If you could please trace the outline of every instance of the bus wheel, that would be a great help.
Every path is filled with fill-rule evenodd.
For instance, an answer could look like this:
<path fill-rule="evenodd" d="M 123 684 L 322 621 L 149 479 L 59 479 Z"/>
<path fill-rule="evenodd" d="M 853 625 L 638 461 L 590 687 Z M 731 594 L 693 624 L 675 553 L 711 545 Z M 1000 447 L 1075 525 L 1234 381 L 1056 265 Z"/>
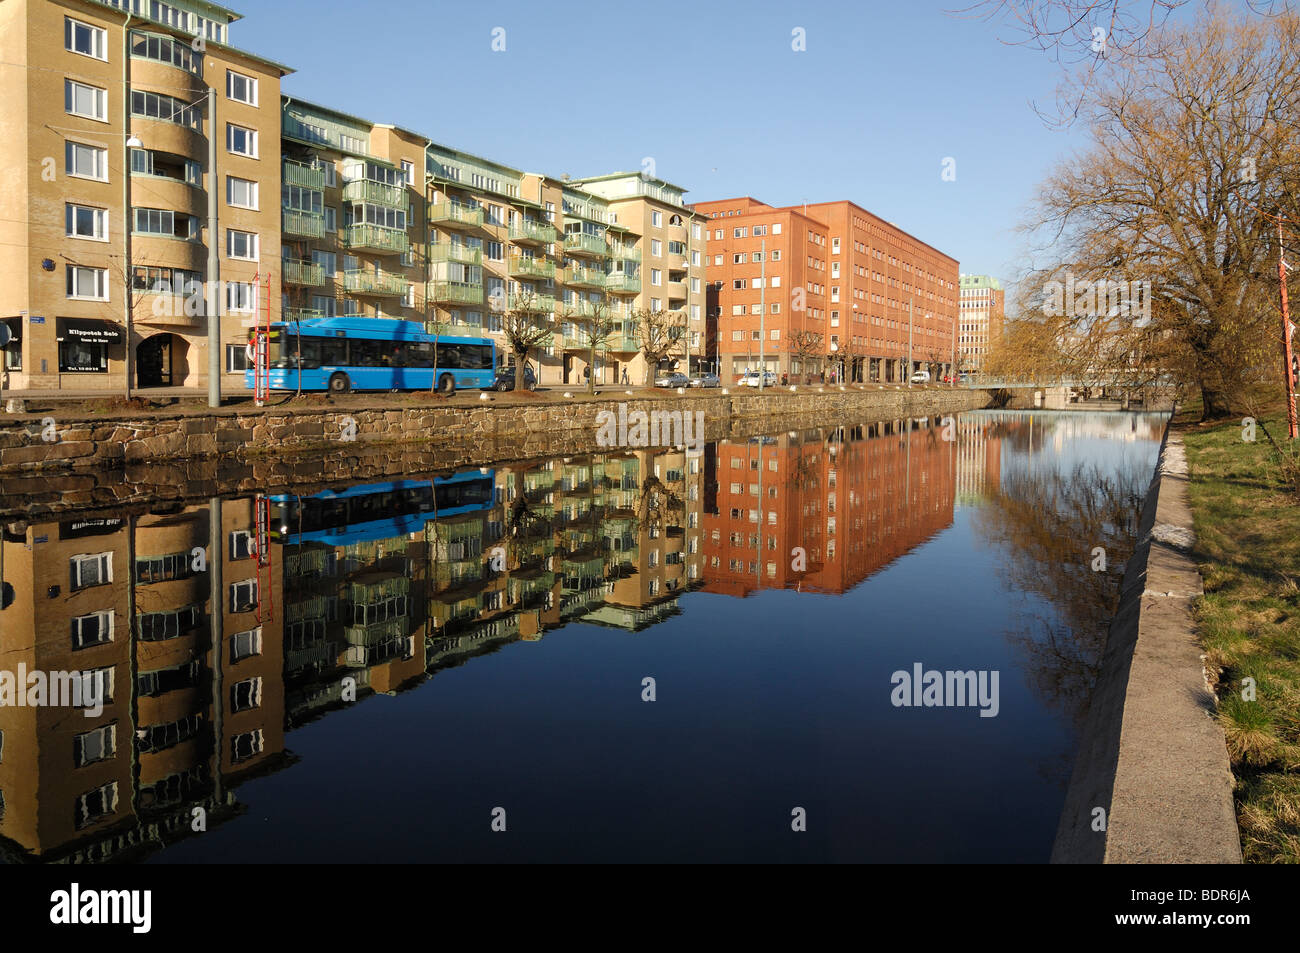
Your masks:
<path fill-rule="evenodd" d="M 328 383 L 329 391 L 335 394 L 347 394 L 350 390 L 350 382 L 348 376 L 342 373 L 335 373 L 330 378 Z"/>
<path fill-rule="evenodd" d="M 455 389 L 454 378 L 448 374 L 444 374 L 439 378 L 438 385 L 438 392 L 445 395 L 449 395 L 453 393 Z"/>

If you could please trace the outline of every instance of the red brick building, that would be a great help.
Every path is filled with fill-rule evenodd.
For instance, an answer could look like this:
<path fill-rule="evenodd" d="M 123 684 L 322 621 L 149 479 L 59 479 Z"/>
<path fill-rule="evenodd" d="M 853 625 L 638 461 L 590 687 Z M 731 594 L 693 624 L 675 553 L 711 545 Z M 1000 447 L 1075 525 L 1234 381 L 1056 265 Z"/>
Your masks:
<path fill-rule="evenodd" d="M 940 376 L 951 371 L 958 318 L 959 262 L 850 202 L 844 201 L 775 208 L 748 197 L 697 203 L 695 210 L 709 217 L 707 270 L 709 319 L 716 321 L 718 370 L 726 384 L 746 370 L 761 367 L 794 380 L 809 379 L 893 382 L 905 380 L 908 375 L 909 302 L 911 306 L 911 367 Z"/>

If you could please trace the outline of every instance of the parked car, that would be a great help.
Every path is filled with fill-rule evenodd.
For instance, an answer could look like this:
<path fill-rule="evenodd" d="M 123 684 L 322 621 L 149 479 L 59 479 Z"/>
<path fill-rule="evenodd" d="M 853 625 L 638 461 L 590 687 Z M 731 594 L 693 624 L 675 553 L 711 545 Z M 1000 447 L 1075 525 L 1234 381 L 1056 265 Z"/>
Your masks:
<path fill-rule="evenodd" d="M 661 372 L 655 376 L 654 387 L 668 388 L 686 387 L 689 383 L 689 379 L 685 374 L 678 372 Z"/>
<path fill-rule="evenodd" d="M 711 373 L 696 374 L 698 375 L 691 379 L 688 386 L 694 388 L 713 388 L 720 387 L 720 379 L 718 375 Z"/>
<path fill-rule="evenodd" d="M 516 378 L 516 369 L 514 365 L 499 367 L 491 389 L 495 391 L 509 391 L 514 389 Z M 524 385 L 526 390 L 531 391 L 535 390 L 537 385 L 536 377 L 531 365 L 524 365 Z"/>
<path fill-rule="evenodd" d="M 928 383 L 932 380 L 929 371 L 923 370 L 918 370 L 910 378 L 910 383 Z"/>
<path fill-rule="evenodd" d="M 742 374 L 737 382 L 737 386 L 759 387 L 759 372 L 756 370 L 749 370 Z M 763 382 L 763 387 L 772 387 L 776 386 L 776 374 L 773 372 L 765 372 Z"/>

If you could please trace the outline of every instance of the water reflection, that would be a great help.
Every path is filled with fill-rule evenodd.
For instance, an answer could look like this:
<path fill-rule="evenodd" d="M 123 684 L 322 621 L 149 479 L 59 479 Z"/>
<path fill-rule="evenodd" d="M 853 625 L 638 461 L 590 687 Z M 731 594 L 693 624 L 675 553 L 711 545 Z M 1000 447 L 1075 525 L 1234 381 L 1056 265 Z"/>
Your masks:
<path fill-rule="evenodd" d="M 630 451 L 498 465 L 443 476 L 376 483 L 306 496 L 286 494 L 156 507 L 146 514 L 98 514 L 5 526 L 0 570 L 15 599 L 0 617 L 4 670 L 104 672 L 110 689 L 102 713 L 0 705 L 0 848 L 13 860 L 131 861 L 240 817 L 240 787 L 295 763 L 288 743 L 302 726 L 379 694 L 399 695 L 484 653 L 575 623 L 639 632 L 690 611 L 687 592 L 741 597 L 767 590 L 844 595 L 948 528 L 967 506 L 982 537 L 1007 555 L 1001 570 L 1008 591 L 1039 597 L 1007 629 L 1029 681 L 1046 702 L 1076 717 L 1086 699 L 1123 560 L 1131 550 L 1143 458 L 1117 474 L 1103 465 L 1087 469 L 1088 440 L 1131 439 L 1149 449 L 1161 423 L 1155 416 L 983 413 L 962 416 L 953 428 L 936 419 L 865 424 L 708 445 L 700 457 L 673 450 Z M 1106 546 L 1111 571 L 1091 574 L 1078 551 Z"/>

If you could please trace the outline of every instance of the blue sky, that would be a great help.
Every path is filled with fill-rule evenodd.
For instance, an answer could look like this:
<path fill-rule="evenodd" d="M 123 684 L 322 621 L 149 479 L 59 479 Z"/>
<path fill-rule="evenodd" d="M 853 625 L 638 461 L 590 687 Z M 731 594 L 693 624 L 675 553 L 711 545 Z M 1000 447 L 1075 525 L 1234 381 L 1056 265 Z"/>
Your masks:
<path fill-rule="evenodd" d="M 1015 37 L 1011 26 L 947 13 L 948 4 L 920 0 L 819 3 L 768 2 L 544 3 L 435 3 L 401 0 L 361 5 L 330 0 L 277 0 L 256 4 L 230 2 L 247 17 L 232 28 L 233 43 L 297 68 L 284 84 L 284 92 L 372 119 L 417 130 L 442 143 L 531 171 L 581 176 L 641 168 L 643 157 L 654 157 L 657 175 L 689 189 L 688 201 L 748 194 L 775 205 L 848 198 L 960 260 L 962 271 L 1012 278 L 1021 264 L 1026 240 L 1014 231 L 1039 179 L 1081 139 L 1081 132 L 1050 130 L 1031 109 L 1030 99 L 1050 105 L 1062 69 L 1042 52 L 1001 42 Z M 956 159 L 956 181 L 941 180 L 943 158 Z M 792 51 L 792 29 L 805 29 L 806 51 Z M 492 51 L 492 30 L 505 28 L 505 52 Z M 658 91 L 652 98 L 636 95 L 647 82 Z"/>

